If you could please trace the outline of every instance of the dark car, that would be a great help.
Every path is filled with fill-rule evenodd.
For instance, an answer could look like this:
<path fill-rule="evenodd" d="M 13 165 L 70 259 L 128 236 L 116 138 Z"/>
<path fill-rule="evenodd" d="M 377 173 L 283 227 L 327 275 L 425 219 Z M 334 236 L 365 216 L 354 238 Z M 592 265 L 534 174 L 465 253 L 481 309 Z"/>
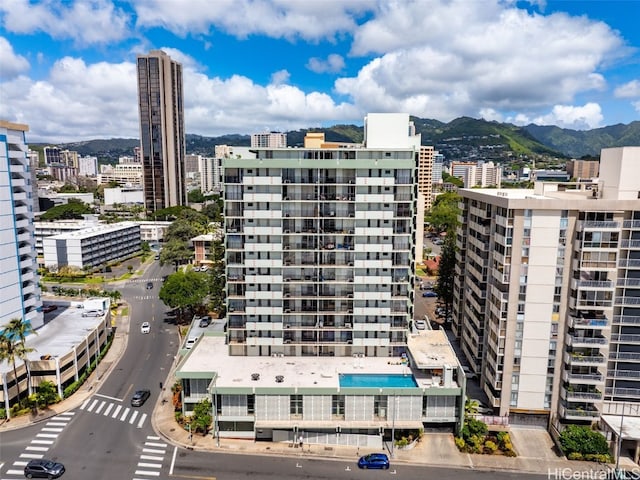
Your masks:
<path fill-rule="evenodd" d="M 204 328 L 210 325 L 211 323 L 211 317 L 209 316 L 204 316 L 206 317 L 202 317 L 199 322 L 199 326 L 200 328 Z"/>
<path fill-rule="evenodd" d="M 63 464 L 55 462 L 51 460 L 41 459 L 36 460 L 30 460 L 24 468 L 24 475 L 28 478 L 47 478 L 49 479 L 58 478 L 64 474 L 65 468 Z"/>
<path fill-rule="evenodd" d="M 148 282 L 146 285 L 146 289 L 153 289 L 153 284 L 152 282 Z"/>
<path fill-rule="evenodd" d="M 358 461 L 358 467 L 362 469 L 389 469 L 390 465 L 388 456 L 383 453 L 373 453 L 361 457 Z"/>
<path fill-rule="evenodd" d="M 421 295 L 424 297 L 434 298 L 438 296 L 435 292 L 431 291 L 426 291 Z"/>
<path fill-rule="evenodd" d="M 140 390 L 136 391 L 131 399 L 131 406 L 136 407 L 142 406 L 149 397 L 150 395 L 150 391 L 148 390 Z"/>

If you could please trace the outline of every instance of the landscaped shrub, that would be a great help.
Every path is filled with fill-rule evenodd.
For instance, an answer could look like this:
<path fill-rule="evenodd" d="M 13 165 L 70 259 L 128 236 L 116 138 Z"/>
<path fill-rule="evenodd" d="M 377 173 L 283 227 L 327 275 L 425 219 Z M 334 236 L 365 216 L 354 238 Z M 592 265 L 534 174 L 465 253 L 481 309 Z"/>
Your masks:
<path fill-rule="evenodd" d="M 573 452 L 569 454 L 568 453 L 567 458 L 570 460 L 583 460 L 583 456 L 581 453 L 577 452 Z"/>
<path fill-rule="evenodd" d="M 0 408 L 0 419 L 5 419 L 6 417 L 6 410 L 4 408 Z"/>
<path fill-rule="evenodd" d="M 608 455 L 609 450 L 606 438 L 601 433 L 591 430 L 589 426 L 568 425 L 560 435 L 560 444 L 565 455 L 571 459 L 571 453 L 578 453 L 584 456 L 588 454 L 604 455 Z"/>
<path fill-rule="evenodd" d="M 495 453 L 498 449 L 498 447 L 496 443 L 490 440 L 486 440 L 484 443 L 484 449 L 485 453 L 491 454 Z"/>
<path fill-rule="evenodd" d="M 454 441 L 457 448 L 461 451 L 465 451 L 466 443 L 464 439 L 460 437 L 455 437 Z"/>

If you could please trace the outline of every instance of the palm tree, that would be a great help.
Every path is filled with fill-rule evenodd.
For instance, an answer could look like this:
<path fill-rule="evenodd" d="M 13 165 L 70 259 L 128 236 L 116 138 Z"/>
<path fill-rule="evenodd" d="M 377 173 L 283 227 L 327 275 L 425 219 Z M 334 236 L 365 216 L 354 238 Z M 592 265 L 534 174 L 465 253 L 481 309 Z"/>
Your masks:
<path fill-rule="evenodd" d="M 16 359 L 22 360 L 25 364 L 27 372 L 28 385 L 30 385 L 30 372 L 26 361 L 29 353 L 35 349 L 26 347 L 25 342 L 27 336 L 31 333 L 37 334 L 32 327 L 31 323 L 20 318 L 14 318 L 6 325 L 0 333 L 0 358 L 11 362 L 13 367 L 14 377 L 16 384 L 18 400 L 19 405 L 21 401 L 21 394 L 16 365 Z"/>
<path fill-rule="evenodd" d="M 471 399 L 467 397 L 464 408 L 465 412 L 465 417 L 470 416 L 474 416 L 478 414 L 479 408 L 479 403 L 477 400 Z"/>

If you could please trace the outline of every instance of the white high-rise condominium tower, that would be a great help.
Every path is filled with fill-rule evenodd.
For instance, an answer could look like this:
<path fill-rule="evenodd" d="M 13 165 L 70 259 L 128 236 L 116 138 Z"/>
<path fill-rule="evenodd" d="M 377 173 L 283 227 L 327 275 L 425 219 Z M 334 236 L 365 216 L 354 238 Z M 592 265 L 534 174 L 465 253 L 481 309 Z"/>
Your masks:
<path fill-rule="evenodd" d="M 466 189 L 458 191 L 462 197 L 462 221 L 457 236 L 457 272 L 454 289 L 453 328 L 460 340 L 463 352 L 481 378 L 481 386 L 499 415 L 539 417 L 541 423 L 591 423 L 609 414 L 621 413 L 623 407 L 640 402 L 640 198 L 640 147 L 603 149 L 599 177 L 592 183 L 537 182 L 534 189 Z"/>
<path fill-rule="evenodd" d="M 415 210 L 417 205 L 417 158 L 420 137 L 408 135 L 409 117 L 405 114 L 370 114 L 365 120 L 367 133 L 364 145 L 334 146 L 330 148 L 257 149 L 256 158 L 224 158 L 225 228 L 228 305 L 228 342 L 231 355 L 266 356 L 276 355 L 295 356 L 398 356 L 406 347 L 407 328 L 413 317 L 414 246 L 416 234 Z"/>
<path fill-rule="evenodd" d="M 11 320 L 17 318 L 30 322 L 33 328 L 41 327 L 43 320 L 41 310 L 40 290 L 38 284 L 33 219 L 33 206 L 31 176 L 25 136 L 28 126 L 0 120 L 0 248 L 3 253 L 0 262 L 0 329 Z"/>
<path fill-rule="evenodd" d="M 153 211 L 173 206 L 186 205 L 184 104 L 183 97 L 182 69 L 181 64 L 173 60 L 163 51 L 155 50 L 146 55 L 140 55 L 137 59 L 139 111 L 140 121 L 140 147 L 142 159 L 145 199 L 145 205 L 148 210 Z"/>

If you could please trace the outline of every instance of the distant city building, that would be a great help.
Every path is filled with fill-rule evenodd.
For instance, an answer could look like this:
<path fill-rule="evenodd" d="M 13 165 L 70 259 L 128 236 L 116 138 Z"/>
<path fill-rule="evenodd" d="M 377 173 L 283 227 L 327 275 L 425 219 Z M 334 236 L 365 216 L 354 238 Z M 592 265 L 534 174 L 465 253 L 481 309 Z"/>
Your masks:
<path fill-rule="evenodd" d="M 464 188 L 483 187 L 496 187 L 500 189 L 502 177 L 502 167 L 496 165 L 492 162 L 486 162 L 482 161 L 476 162 L 454 162 L 451 163 L 451 175 L 462 180 L 464 184 Z"/>
<path fill-rule="evenodd" d="M 436 151 L 434 153 L 433 166 L 432 168 L 433 174 L 432 184 L 441 184 L 443 181 L 442 176 L 443 172 L 444 158 L 443 154 Z"/>
<path fill-rule="evenodd" d="M 76 199 L 90 206 L 94 205 L 94 194 L 90 192 L 83 193 L 79 192 L 63 193 L 59 193 L 55 191 L 47 190 L 38 192 L 39 206 L 39 210 L 44 212 L 55 206 L 66 204 L 68 203 L 70 199 Z"/>
<path fill-rule="evenodd" d="M 54 146 L 46 146 L 43 148 L 44 160 L 46 165 L 57 164 L 62 163 L 61 152 L 61 148 Z"/>
<path fill-rule="evenodd" d="M 433 202 L 433 164 L 435 152 L 433 146 L 421 146 L 419 150 L 418 175 L 418 190 L 422 195 L 425 211 L 430 210 Z"/>
<path fill-rule="evenodd" d="M 81 230 L 63 233 L 49 237 L 43 238 L 44 263 L 46 267 L 55 269 L 65 266 L 75 267 L 79 269 L 102 266 L 110 262 L 126 259 L 140 250 L 141 243 L 140 226 L 133 222 L 122 222 L 113 224 L 99 225 Z"/>
<path fill-rule="evenodd" d="M 166 221 L 138 221 L 136 222 L 140 227 L 141 240 L 144 242 L 155 243 L 163 241 L 169 227 L 174 222 Z"/>
<path fill-rule="evenodd" d="M 98 172 L 98 164 L 97 157 L 93 156 L 84 156 L 78 158 L 78 175 L 83 176 L 96 176 Z"/>
<path fill-rule="evenodd" d="M 566 171 L 554 170 L 531 170 L 531 181 L 539 181 L 562 182 L 567 182 L 571 179 L 569 175 Z"/>
<path fill-rule="evenodd" d="M 144 192 L 141 187 L 119 187 L 115 188 L 104 188 L 104 206 L 111 206 L 115 204 L 123 204 L 127 205 L 134 204 L 144 205 Z"/>
<path fill-rule="evenodd" d="M 152 212 L 169 207 L 187 204 L 185 176 L 185 140 L 182 68 L 181 64 L 173 60 L 163 51 L 155 50 L 146 55 L 137 56 L 138 88 L 141 148 L 146 209 Z"/>
<path fill-rule="evenodd" d="M 40 291 L 38 284 L 37 266 L 33 222 L 33 190 L 25 134 L 29 130 L 27 125 L 0 120 L 0 213 L 0 246 L 2 253 L 0 264 L 0 328 L 16 317 L 30 323 L 35 329 L 43 325 L 43 317 L 40 311 L 41 304 Z M 19 383 L 23 392 L 27 389 L 26 377 Z M 13 386 L 11 394 L 15 392 L 15 381 Z"/>
<path fill-rule="evenodd" d="M 640 401 L 640 377 L 638 373 L 640 326 L 640 221 L 639 178 L 640 147 L 607 148 L 602 151 L 599 179 L 588 184 L 576 182 L 536 182 L 533 189 L 463 189 L 458 192 L 462 198 L 461 222 L 457 232 L 456 273 L 454 277 L 453 330 L 460 340 L 462 352 L 480 378 L 480 386 L 499 415 L 530 423 L 551 424 L 560 430 L 565 423 L 618 425 L 622 414 L 637 418 Z"/>
<path fill-rule="evenodd" d="M 580 160 L 572 159 L 567 162 L 566 169 L 569 178 L 580 180 L 583 179 L 596 179 L 599 175 L 599 170 L 600 162 L 597 160 Z"/>
<path fill-rule="evenodd" d="M 107 184 L 114 182 L 121 186 L 132 187 L 143 187 L 143 168 L 142 164 L 134 163 L 119 163 L 115 165 L 100 165 L 100 172 L 97 177 L 97 184 Z"/>
<path fill-rule="evenodd" d="M 287 138 L 286 133 L 276 132 L 267 132 L 263 133 L 251 134 L 251 147 L 272 148 L 287 148 Z"/>
<path fill-rule="evenodd" d="M 34 221 L 34 228 L 35 247 L 38 257 L 39 264 L 44 265 L 44 238 L 68 232 L 81 230 L 93 227 L 99 224 L 99 222 L 96 217 L 95 219 L 85 220 L 68 220 L 46 221 Z"/>
<path fill-rule="evenodd" d="M 221 192 L 221 187 L 222 159 L 218 157 L 200 157 L 199 161 L 200 185 L 200 189 L 203 193 L 216 192 Z"/>

